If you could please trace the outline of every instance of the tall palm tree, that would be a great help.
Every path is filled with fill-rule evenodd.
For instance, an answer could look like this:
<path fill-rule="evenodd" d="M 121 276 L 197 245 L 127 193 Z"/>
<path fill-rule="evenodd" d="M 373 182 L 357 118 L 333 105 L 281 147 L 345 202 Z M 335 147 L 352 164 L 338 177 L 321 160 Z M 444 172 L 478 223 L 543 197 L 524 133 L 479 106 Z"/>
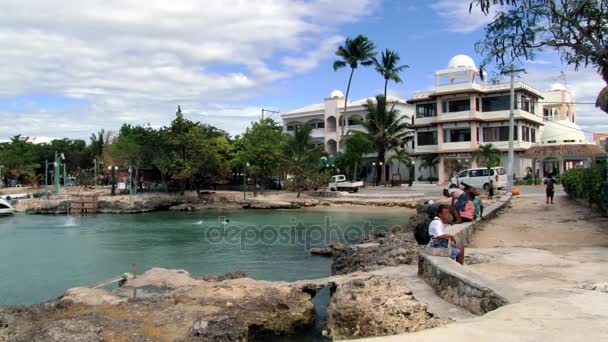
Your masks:
<path fill-rule="evenodd" d="M 371 142 L 375 150 L 378 154 L 377 164 L 378 172 L 377 180 L 382 182 L 384 178 L 384 172 L 382 172 L 382 167 L 381 162 L 385 166 L 385 161 L 386 152 L 400 146 L 405 138 L 408 131 L 411 127 L 406 117 L 401 115 L 399 111 L 392 106 L 388 109 L 386 98 L 382 95 L 376 95 L 375 100 L 369 99 L 364 106 L 367 112 L 367 116 L 362 125 L 367 131 L 368 140 Z"/>
<path fill-rule="evenodd" d="M 346 146 L 346 151 L 344 155 L 344 158 L 353 164 L 353 176 L 352 180 L 355 181 L 357 180 L 358 166 L 362 164 L 364 156 L 372 151 L 373 147 L 366 134 L 362 132 L 358 131 L 354 131 L 351 136 L 351 133 L 345 144 Z"/>
<path fill-rule="evenodd" d="M 104 146 L 108 145 L 110 140 L 110 132 L 107 132 L 103 129 L 97 132 L 97 134 L 92 133 L 90 137 L 91 149 L 95 158 L 100 158 L 103 153 Z"/>
<path fill-rule="evenodd" d="M 429 183 L 431 183 L 431 179 L 436 168 L 436 166 L 439 162 L 437 154 L 428 154 L 423 156 L 421 165 L 419 167 L 420 170 L 427 168 L 428 168 L 430 172 Z"/>
<path fill-rule="evenodd" d="M 400 165 L 403 164 L 406 166 L 411 166 L 411 160 L 409 155 L 405 149 L 395 149 L 394 151 L 395 153 L 388 159 L 389 163 L 394 162 L 398 163 L 397 164 L 397 172 L 400 176 Z M 411 179 L 411 175 L 410 173 L 410 177 Z"/>
<path fill-rule="evenodd" d="M 347 38 L 344 45 L 339 46 L 335 53 L 340 59 L 334 61 L 333 66 L 334 72 L 344 67 L 349 66 L 351 70 L 348 81 L 344 103 L 344 109 L 342 115 L 340 115 L 338 122 L 342 125 L 341 129 L 340 140 L 342 142 L 344 138 L 345 122 L 346 122 L 345 118 L 347 107 L 347 103 L 352 79 L 355 69 L 357 69 L 360 64 L 364 66 L 369 66 L 374 63 L 373 59 L 376 55 L 375 48 L 375 44 L 366 37 L 362 35 L 358 35 L 353 39 Z"/>
<path fill-rule="evenodd" d="M 402 65 L 398 66 L 400 59 L 399 53 L 393 50 L 387 49 L 382 52 L 380 61 L 374 57 L 373 58 L 374 63 L 376 71 L 380 73 L 385 80 L 384 89 L 384 96 L 387 97 L 387 86 L 390 79 L 396 83 L 402 83 L 402 79 L 400 78 L 399 73 L 408 68 L 408 65 Z"/>

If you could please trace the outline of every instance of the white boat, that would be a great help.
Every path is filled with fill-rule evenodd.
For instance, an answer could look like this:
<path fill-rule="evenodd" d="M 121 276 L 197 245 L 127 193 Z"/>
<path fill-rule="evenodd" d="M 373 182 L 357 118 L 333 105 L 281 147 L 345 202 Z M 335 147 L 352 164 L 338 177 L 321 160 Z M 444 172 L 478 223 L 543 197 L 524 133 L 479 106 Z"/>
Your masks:
<path fill-rule="evenodd" d="M 10 215 L 14 213 L 16 211 L 15 210 L 6 200 L 2 199 L 0 199 L 0 216 Z"/>

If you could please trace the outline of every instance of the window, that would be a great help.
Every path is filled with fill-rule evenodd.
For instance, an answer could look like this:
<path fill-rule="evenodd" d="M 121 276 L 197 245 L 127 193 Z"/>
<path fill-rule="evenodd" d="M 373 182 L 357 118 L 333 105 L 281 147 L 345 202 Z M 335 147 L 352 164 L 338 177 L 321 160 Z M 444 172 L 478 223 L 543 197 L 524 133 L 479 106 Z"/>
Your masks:
<path fill-rule="evenodd" d="M 416 105 L 416 117 L 419 118 L 430 117 L 434 117 L 437 115 L 436 112 L 436 103 L 428 103 L 424 104 L 420 104 Z"/>
<path fill-rule="evenodd" d="M 437 131 L 430 131 L 426 132 L 418 132 L 417 135 L 417 145 L 419 146 L 432 145 L 437 145 Z"/>
<path fill-rule="evenodd" d="M 470 109 L 470 99 L 464 99 L 462 100 L 443 101 L 442 104 L 442 108 L 444 113 L 452 112 L 469 111 Z"/>
<path fill-rule="evenodd" d="M 525 126 L 522 126 L 522 140 L 525 141 L 530 142 L 530 128 Z"/>
<path fill-rule="evenodd" d="M 464 142 L 471 141 L 471 129 L 469 128 L 465 128 L 463 129 L 444 129 L 444 142 L 448 143 L 453 142 Z"/>
<path fill-rule="evenodd" d="M 499 111 L 510 110 L 510 95 L 504 95 L 500 96 L 484 97 L 482 99 L 482 112 Z"/>
<path fill-rule="evenodd" d="M 531 142 L 536 143 L 536 130 L 533 128 L 531 128 Z"/>
<path fill-rule="evenodd" d="M 486 167 L 485 169 L 481 169 L 471 170 L 469 176 L 470 177 L 481 177 L 486 176 L 486 177 L 490 175 L 490 169 L 489 171 Z"/>
<path fill-rule="evenodd" d="M 556 140 L 550 140 L 546 142 L 549 144 L 556 143 Z"/>
<path fill-rule="evenodd" d="M 287 131 L 295 131 L 295 130 L 300 128 L 302 126 L 299 124 L 294 124 L 292 125 L 288 125 L 287 127 Z"/>
<path fill-rule="evenodd" d="M 577 141 L 574 140 L 563 140 L 564 143 L 573 143 Z"/>
<path fill-rule="evenodd" d="M 534 108 L 535 104 L 535 100 L 527 96 L 523 96 L 522 94 L 521 99 L 521 103 L 522 101 L 521 108 L 521 109 L 527 112 L 534 114 L 535 112 Z"/>
<path fill-rule="evenodd" d="M 465 170 L 463 171 L 461 171 L 458 175 L 458 177 L 463 178 L 467 176 L 467 172 L 469 171 Z"/>
<path fill-rule="evenodd" d="M 547 108 L 543 108 L 543 116 L 546 117 L 550 116 L 550 110 Z"/>
<path fill-rule="evenodd" d="M 349 126 L 362 125 L 363 121 L 363 118 L 358 116 L 354 117 L 352 117 L 348 119 L 348 124 Z"/>
<path fill-rule="evenodd" d="M 490 142 L 507 141 L 509 140 L 509 126 L 502 126 L 498 127 L 483 127 L 483 139 L 484 143 Z M 518 139 L 517 129 L 514 125 L 514 140 Z"/>
<path fill-rule="evenodd" d="M 325 127 L 324 122 L 322 121 L 313 121 L 308 124 L 314 129 L 321 129 Z"/>

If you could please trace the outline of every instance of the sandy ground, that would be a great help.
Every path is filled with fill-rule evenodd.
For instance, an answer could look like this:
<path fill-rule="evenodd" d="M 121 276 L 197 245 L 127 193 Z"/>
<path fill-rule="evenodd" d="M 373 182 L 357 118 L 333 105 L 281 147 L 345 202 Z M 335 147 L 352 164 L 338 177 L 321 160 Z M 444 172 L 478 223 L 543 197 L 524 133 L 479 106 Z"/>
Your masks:
<path fill-rule="evenodd" d="M 510 304 L 482 316 L 460 321 L 446 326 L 414 333 L 372 339 L 368 341 L 435 341 L 439 340 L 466 341 L 608 341 L 608 270 L 608 218 L 563 196 L 556 198 L 556 205 L 546 205 L 543 197 L 513 198 L 511 205 L 496 217 L 484 224 L 475 236 L 467 251 L 475 262 L 465 266 L 487 278 L 499 282 L 509 288 Z M 599 285 L 600 289 L 592 290 L 594 285 Z"/>

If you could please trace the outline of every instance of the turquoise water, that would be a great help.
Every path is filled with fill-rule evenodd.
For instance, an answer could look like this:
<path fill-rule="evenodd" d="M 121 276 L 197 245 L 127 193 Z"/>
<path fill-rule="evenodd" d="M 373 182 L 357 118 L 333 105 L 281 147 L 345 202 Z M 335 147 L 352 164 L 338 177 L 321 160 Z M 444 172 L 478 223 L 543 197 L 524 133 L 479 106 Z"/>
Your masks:
<path fill-rule="evenodd" d="M 59 295 L 66 289 L 89 284 L 130 271 L 132 263 L 136 264 L 139 272 L 155 267 L 184 269 L 197 276 L 213 273 L 223 273 L 231 271 L 242 271 L 252 278 L 271 280 L 313 279 L 330 275 L 331 259 L 311 255 L 306 251 L 311 247 L 325 245 L 330 242 L 355 240 L 375 229 L 380 230 L 406 222 L 411 213 L 407 211 L 370 211 L 358 212 L 352 208 L 338 211 L 207 211 L 200 213 L 176 213 L 164 212 L 135 215 L 101 215 L 85 217 L 43 216 L 18 214 L 10 217 L 0 217 L 0 305 L 15 304 L 30 304 L 50 299 Z"/>

